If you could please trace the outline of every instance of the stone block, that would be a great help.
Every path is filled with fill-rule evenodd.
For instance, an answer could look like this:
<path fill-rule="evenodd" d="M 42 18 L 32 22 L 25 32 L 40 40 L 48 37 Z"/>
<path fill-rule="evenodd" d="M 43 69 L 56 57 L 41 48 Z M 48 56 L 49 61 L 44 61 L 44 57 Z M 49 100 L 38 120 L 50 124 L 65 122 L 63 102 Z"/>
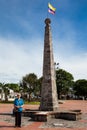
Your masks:
<path fill-rule="evenodd" d="M 23 111 L 22 114 L 22 116 L 29 117 L 31 117 L 32 118 L 36 112 L 37 111 Z"/>
<path fill-rule="evenodd" d="M 37 112 L 39 113 L 35 113 L 33 117 L 33 120 L 36 121 L 42 121 L 46 122 L 50 120 L 52 118 L 52 114 L 49 112 Z"/>
<path fill-rule="evenodd" d="M 81 118 L 81 112 L 72 112 L 68 111 L 70 112 L 59 112 L 55 114 L 55 118 L 61 119 L 72 120 L 74 121 L 82 119 Z"/>

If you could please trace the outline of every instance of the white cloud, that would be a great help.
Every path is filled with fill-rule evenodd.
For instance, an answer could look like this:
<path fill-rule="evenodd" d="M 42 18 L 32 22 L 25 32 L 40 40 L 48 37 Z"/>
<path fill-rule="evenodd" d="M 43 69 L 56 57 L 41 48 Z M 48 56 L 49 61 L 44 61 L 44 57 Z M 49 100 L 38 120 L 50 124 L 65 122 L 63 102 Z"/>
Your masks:
<path fill-rule="evenodd" d="M 28 73 L 32 73 L 32 72 L 40 76 L 41 76 L 42 72 L 42 67 L 41 69 L 42 63 L 42 55 L 43 51 L 42 50 L 41 41 L 38 39 L 35 40 L 37 41 L 17 41 L 13 40 L 15 41 L 5 40 L 1 39 L 0 42 L 0 81 L 2 81 L 4 82 L 8 81 L 12 81 L 10 80 L 14 81 L 12 82 L 20 80 L 22 77 L 23 76 Z M 5 79 L 7 81 L 5 81 L 4 81 L 3 80 Z M 38 45 L 35 44 L 37 43 Z"/>
<path fill-rule="evenodd" d="M 71 53 L 69 56 L 69 52 L 67 57 L 66 58 L 67 53 L 66 55 L 67 51 L 66 50 L 63 54 L 61 53 L 62 54 L 58 53 L 60 54 L 57 53 L 56 55 L 56 59 L 55 59 L 58 63 L 59 61 L 59 68 L 61 68 L 69 72 L 73 75 L 74 79 L 74 80 L 83 79 L 87 79 L 87 55 L 85 54 L 80 53 L 82 54 L 78 53 L 80 54 L 74 54 L 74 52 L 71 56 Z M 65 56 L 64 54 L 65 52 Z M 58 56 L 59 55 L 59 58 Z"/>

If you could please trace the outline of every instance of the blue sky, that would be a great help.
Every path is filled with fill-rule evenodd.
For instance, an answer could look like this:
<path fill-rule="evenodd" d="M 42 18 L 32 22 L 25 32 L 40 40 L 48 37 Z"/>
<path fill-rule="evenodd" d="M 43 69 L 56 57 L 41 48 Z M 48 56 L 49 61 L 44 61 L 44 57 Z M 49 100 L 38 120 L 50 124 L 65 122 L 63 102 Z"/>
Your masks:
<path fill-rule="evenodd" d="M 59 67 L 63 69 L 64 69 L 72 74 L 74 78 L 74 80 L 83 79 L 87 79 L 87 45 L 86 47 L 87 41 L 87 0 L 33 0 L 0 0 L 0 82 L 19 82 L 22 78 L 22 76 L 24 76 L 29 73 L 35 73 L 38 77 L 42 76 L 43 58 L 44 36 L 44 28 L 45 26 L 44 21 L 47 16 L 51 19 L 52 43 L 53 41 L 54 56 L 55 62 L 59 62 Z M 49 2 L 56 8 L 56 12 L 55 15 L 49 14 L 47 10 L 48 10 L 48 2 Z"/>

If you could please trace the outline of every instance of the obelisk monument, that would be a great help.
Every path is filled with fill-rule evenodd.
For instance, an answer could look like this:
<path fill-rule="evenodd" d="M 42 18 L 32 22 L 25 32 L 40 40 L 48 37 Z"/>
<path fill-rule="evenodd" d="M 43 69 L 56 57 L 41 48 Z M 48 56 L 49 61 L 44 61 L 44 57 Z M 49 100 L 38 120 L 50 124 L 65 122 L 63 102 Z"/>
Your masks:
<path fill-rule="evenodd" d="M 55 77 L 56 79 L 55 72 L 54 59 L 53 52 L 52 41 L 51 30 L 50 23 L 51 25 L 51 20 L 48 18 L 46 18 L 45 21 L 46 26 L 45 27 L 44 43 L 44 50 L 43 65 L 43 77 L 42 86 L 41 95 L 40 110 L 45 111 L 57 111 L 58 109 L 58 98 L 57 93 L 56 82 Z"/>

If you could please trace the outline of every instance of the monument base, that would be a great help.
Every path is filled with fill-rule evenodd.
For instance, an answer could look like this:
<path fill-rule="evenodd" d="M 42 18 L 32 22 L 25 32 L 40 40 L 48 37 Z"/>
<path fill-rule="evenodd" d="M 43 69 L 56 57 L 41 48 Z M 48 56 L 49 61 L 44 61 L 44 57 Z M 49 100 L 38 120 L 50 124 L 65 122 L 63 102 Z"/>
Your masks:
<path fill-rule="evenodd" d="M 45 122 L 49 121 L 53 118 L 60 119 L 73 120 L 73 121 L 80 120 L 81 119 L 81 115 L 82 115 L 81 111 L 75 111 L 77 110 L 73 111 L 75 110 L 71 111 L 65 111 L 61 112 L 47 111 L 25 111 L 23 112 L 23 116 L 27 116 L 32 117 L 30 118 L 34 121 L 41 121 Z"/>

